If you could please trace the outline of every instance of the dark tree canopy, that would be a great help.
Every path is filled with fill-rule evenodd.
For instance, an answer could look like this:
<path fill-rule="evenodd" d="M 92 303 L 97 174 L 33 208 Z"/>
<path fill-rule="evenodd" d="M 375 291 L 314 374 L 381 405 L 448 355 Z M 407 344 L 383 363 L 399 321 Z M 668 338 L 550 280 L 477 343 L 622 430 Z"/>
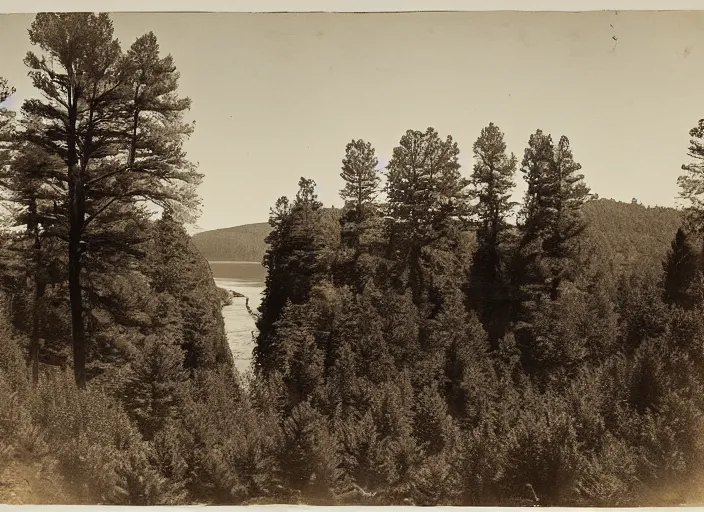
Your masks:
<path fill-rule="evenodd" d="M 462 229 L 468 220 L 470 212 L 469 196 L 467 190 L 468 180 L 460 175 L 459 148 L 450 135 L 443 140 L 433 128 L 428 128 L 425 132 L 409 130 L 402 137 L 387 166 L 386 203 L 386 214 L 390 219 L 391 247 L 397 262 L 397 273 L 406 274 L 414 299 L 418 305 L 428 290 L 428 277 L 423 268 L 427 255 L 423 252 L 432 244 L 448 238 L 456 239 L 457 229 Z"/>
<path fill-rule="evenodd" d="M 692 309 L 696 303 L 697 297 L 696 288 L 699 284 L 699 278 L 701 274 L 701 265 L 700 256 L 691 245 L 684 231 L 681 227 L 677 231 L 667 258 L 663 263 L 664 277 L 664 292 L 663 299 L 666 303 L 678 306 L 686 310 Z"/>
<path fill-rule="evenodd" d="M 492 123 L 482 130 L 473 147 L 475 163 L 470 180 L 471 193 L 477 201 L 475 207 L 476 223 L 476 246 L 471 269 L 469 294 L 472 307 L 481 313 L 482 322 L 489 332 L 491 342 L 494 346 L 504 334 L 510 314 L 510 291 L 507 286 L 509 278 L 506 267 L 506 244 L 510 243 L 512 228 L 508 218 L 517 204 L 511 200 L 517 161 L 513 154 L 507 156 L 503 133 Z"/>
<path fill-rule="evenodd" d="M 575 242 L 586 227 L 581 208 L 590 197 L 588 188 L 583 181 L 584 176 L 578 173 L 582 166 L 574 161 L 569 141 L 565 136 L 561 137 L 557 146 L 553 144 L 551 136 L 539 130 L 530 137 L 521 168 L 528 186 L 520 217 L 521 245 L 522 255 L 535 292 L 543 292 L 556 299 L 562 280 L 572 278 L 575 271 L 574 263 L 577 249 Z"/>

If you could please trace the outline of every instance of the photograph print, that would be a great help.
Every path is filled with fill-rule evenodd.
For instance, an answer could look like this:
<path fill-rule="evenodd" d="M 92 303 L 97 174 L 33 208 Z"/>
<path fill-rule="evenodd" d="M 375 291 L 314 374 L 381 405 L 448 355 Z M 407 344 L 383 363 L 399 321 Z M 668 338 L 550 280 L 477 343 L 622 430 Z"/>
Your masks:
<path fill-rule="evenodd" d="M 202 13 L 168 12 L 68 12 L 0 15 L 0 449 L 0 503 L 58 505 L 303 505 L 644 507 L 704 504 L 704 99 L 704 12 L 592 12 Z"/>

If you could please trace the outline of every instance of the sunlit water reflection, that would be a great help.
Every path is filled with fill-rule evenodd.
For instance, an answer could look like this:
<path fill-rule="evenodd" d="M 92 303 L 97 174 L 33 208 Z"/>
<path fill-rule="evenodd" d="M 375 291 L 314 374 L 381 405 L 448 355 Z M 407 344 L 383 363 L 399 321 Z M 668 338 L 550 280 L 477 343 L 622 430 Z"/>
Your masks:
<path fill-rule="evenodd" d="M 246 298 L 248 298 L 250 308 L 256 312 L 261 300 L 266 272 L 263 266 L 258 263 L 244 262 L 210 262 L 211 269 L 217 286 L 238 292 L 245 297 L 233 298 L 232 304 L 223 308 L 222 312 L 228 341 L 237 370 L 241 373 L 247 372 L 250 368 L 252 356 L 253 342 L 253 336 L 256 332 L 255 321 L 246 309 Z"/>

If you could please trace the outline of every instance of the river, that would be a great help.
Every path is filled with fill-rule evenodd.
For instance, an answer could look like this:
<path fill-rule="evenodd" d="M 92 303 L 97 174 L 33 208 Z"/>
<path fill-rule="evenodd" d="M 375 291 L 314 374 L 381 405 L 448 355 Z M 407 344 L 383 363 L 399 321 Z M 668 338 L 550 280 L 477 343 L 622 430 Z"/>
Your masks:
<path fill-rule="evenodd" d="M 223 288 L 241 293 L 245 297 L 239 298 L 234 298 L 232 304 L 223 308 L 222 312 L 228 341 L 237 370 L 242 374 L 246 373 L 250 368 L 253 345 L 253 335 L 256 331 L 254 320 L 247 311 L 245 304 L 245 298 L 249 298 L 249 305 L 252 310 L 256 311 L 261 301 L 261 295 L 264 289 L 266 270 L 262 265 L 256 262 L 214 262 L 209 262 L 216 285 Z"/>

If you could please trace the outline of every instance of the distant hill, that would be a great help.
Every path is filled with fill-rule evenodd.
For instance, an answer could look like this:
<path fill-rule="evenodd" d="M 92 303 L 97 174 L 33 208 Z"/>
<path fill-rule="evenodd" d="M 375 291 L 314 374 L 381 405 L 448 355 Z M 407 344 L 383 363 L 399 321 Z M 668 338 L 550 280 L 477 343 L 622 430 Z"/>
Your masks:
<path fill-rule="evenodd" d="M 203 256 L 209 261 L 252 261 L 261 262 L 267 247 L 264 241 L 271 229 L 270 225 L 265 222 L 201 232 L 193 236 L 194 243 Z"/>
<path fill-rule="evenodd" d="M 264 222 L 206 231 L 196 234 L 192 237 L 195 245 L 204 257 L 209 261 L 235 261 L 262 262 L 267 246 L 264 240 L 272 229 L 268 223 Z M 325 230 L 329 230 L 331 225 L 337 226 L 341 210 L 335 207 L 327 208 L 322 209 L 323 214 L 327 221 Z"/>
<path fill-rule="evenodd" d="M 682 224 L 682 213 L 674 208 L 660 207 L 648 207 L 638 204 L 621 202 L 610 199 L 598 199 L 587 203 L 584 207 L 585 216 L 589 222 L 588 234 L 603 248 L 613 261 L 615 268 L 620 268 L 638 266 L 651 268 L 663 261 L 677 230 Z"/>
<path fill-rule="evenodd" d="M 677 229 L 681 224 L 681 213 L 673 208 L 659 207 L 648 207 L 638 204 L 628 203 L 607 199 L 600 199 L 588 202 L 583 208 L 589 224 L 588 230 L 591 236 L 612 258 L 616 267 L 639 265 L 658 266 L 665 256 Z M 193 240 L 196 246 L 208 261 L 252 261 L 261 262 L 266 249 L 265 238 L 271 229 L 268 223 L 258 223 L 202 232 L 194 235 Z"/>

